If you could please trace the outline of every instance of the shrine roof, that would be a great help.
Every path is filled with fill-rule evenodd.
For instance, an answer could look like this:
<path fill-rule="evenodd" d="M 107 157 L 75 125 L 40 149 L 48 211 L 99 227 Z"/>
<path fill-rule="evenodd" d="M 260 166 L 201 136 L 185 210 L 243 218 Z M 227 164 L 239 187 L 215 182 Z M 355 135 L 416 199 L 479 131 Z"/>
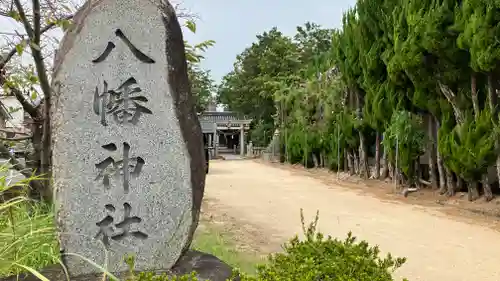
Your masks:
<path fill-rule="evenodd" d="M 206 111 L 202 113 L 201 113 L 199 117 L 200 121 L 210 122 L 215 123 L 224 123 L 228 122 L 243 123 L 249 123 L 253 120 L 252 119 L 246 116 L 238 114 L 238 113 L 231 111 Z"/>

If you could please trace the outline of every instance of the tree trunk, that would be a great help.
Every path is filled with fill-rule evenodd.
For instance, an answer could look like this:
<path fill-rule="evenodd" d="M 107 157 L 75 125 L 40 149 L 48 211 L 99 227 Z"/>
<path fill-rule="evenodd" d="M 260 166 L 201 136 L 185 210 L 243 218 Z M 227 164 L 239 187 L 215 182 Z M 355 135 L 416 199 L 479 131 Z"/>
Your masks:
<path fill-rule="evenodd" d="M 488 76 L 488 101 L 490 109 L 493 112 L 491 113 L 495 113 L 497 101 L 496 92 L 496 88 L 494 80 L 493 73 L 489 73 Z"/>
<path fill-rule="evenodd" d="M 470 201 L 474 201 L 479 198 L 478 183 L 477 181 L 474 181 L 468 184 L 468 200 Z"/>
<path fill-rule="evenodd" d="M 35 171 L 35 175 L 40 176 L 41 174 L 40 168 L 41 164 L 41 159 L 43 146 L 42 142 L 43 134 L 43 130 L 39 120 L 33 120 L 33 125 L 32 123 L 31 129 L 33 137 L 32 141 L 33 149 L 33 154 L 28 156 L 26 160 L 27 160 L 26 165 L 33 171 Z M 42 182 L 41 184 L 43 190 L 37 190 L 32 187 L 30 191 L 30 198 L 37 199 L 41 199 L 45 197 L 47 192 L 46 187 Z"/>
<path fill-rule="evenodd" d="M 356 175 L 360 175 L 359 157 L 358 153 L 357 153 L 354 151 L 353 151 L 354 159 L 354 170 Z"/>
<path fill-rule="evenodd" d="M 435 139 L 437 140 L 436 145 L 436 162 L 438 170 L 439 182 L 439 186 L 440 188 L 439 193 L 442 195 L 446 193 L 447 192 L 446 179 L 446 169 L 445 171 L 443 160 L 440 153 L 438 148 L 439 142 L 439 134 L 438 130 L 440 126 L 439 121 L 435 117 L 436 130 L 435 130 L 437 138 Z"/>
<path fill-rule="evenodd" d="M 349 150 L 348 153 L 347 157 L 348 161 L 348 165 L 349 173 L 350 176 L 354 175 L 356 171 L 355 166 L 354 154 L 352 150 Z"/>
<path fill-rule="evenodd" d="M 316 154 L 314 153 L 312 153 L 312 157 L 314 165 L 314 168 L 318 168 L 319 166 L 319 162 Z"/>
<path fill-rule="evenodd" d="M 360 142 L 359 149 L 359 175 L 368 180 L 369 176 L 368 159 L 366 149 L 366 142 L 364 134 L 362 130 L 358 129 L 359 138 Z M 360 91 L 360 88 L 354 90 L 356 107 L 356 115 L 359 120 L 362 120 L 363 116 L 362 115 L 363 103 Z"/>
<path fill-rule="evenodd" d="M 458 105 L 458 102 L 457 102 L 455 93 L 447 86 L 443 84 L 438 80 L 437 82 L 440 89 L 443 94 L 451 106 L 452 106 L 457 123 L 463 123 L 465 118 L 464 114 Z"/>
<path fill-rule="evenodd" d="M 403 179 L 404 180 L 400 169 L 397 167 L 395 167 L 394 170 L 394 178 L 392 178 L 396 181 L 397 187 L 400 187 L 402 183 Z"/>
<path fill-rule="evenodd" d="M 428 148 L 429 154 L 428 152 L 429 160 L 429 175 L 431 186 L 434 190 L 438 188 L 437 181 L 436 167 L 437 149 L 435 134 L 434 118 L 430 113 L 428 116 L 428 133 L 429 139 Z"/>
<path fill-rule="evenodd" d="M 359 154 L 359 172 L 361 176 L 365 179 L 369 179 L 369 175 L 368 160 L 366 149 L 366 143 L 365 138 L 363 132 L 362 133 L 360 129 L 359 134 L 360 139 Z"/>
<path fill-rule="evenodd" d="M 496 107 L 497 103 L 496 86 L 493 77 L 493 73 L 490 72 L 488 75 L 488 101 L 491 112 L 493 116 L 497 116 L 497 109 Z M 500 184 L 500 154 L 497 154 L 496 164 L 497 176 L 497 180 Z M 500 148 L 500 143 L 498 139 L 496 139 L 495 144 L 495 149 L 498 151 Z M 494 118 L 493 121 L 495 125 L 497 125 L 496 118 Z M 486 193 L 485 191 L 485 195 L 486 197 Z"/>
<path fill-rule="evenodd" d="M 420 157 L 418 157 L 415 163 L 415 177 L 413 179 L 413 184 L 417 187 L 421 186 L 420 185 L 420 181 L 418 180 L 422 177 L 421 173 L 422 173 L 420 162 Z"/>
<path fill-rule="evenodd" d="M 476 121 L 479 117 L 480 113 L 478 97 L 477 90 L 477 78 L 475 73 L 471 73 L 471 97 L 473 106 L 474 114 Z M 468 201 L 472 201 L 476 200 L 479 196 L 478 183 L 474 181 L 468 185 Z M 491 188 L 489 185 L 488 178 L 487 174 L 485 174 L 482 181 L 484 190 L 486 196 L 486 190 L 489 190 L 491 194 Z M 488 93 L 488 102 L 491 108 L 492 105 L 491 100 L 490 93 Z M 488 77 L 488 84 L 490 84 L 490 80 Z M 491 196 L 492 198 L 492 193 Z"/>
<path fill-rule="evenodd" d="M 459 191 L 463 190 L 466 186 L 467 183 L 466 182 L 464 179 L 458 176 L 457 175 L 457 179 L 456 190 L 454 191 Z"/>
<path fill-rule="evenodd" d="M 472 73 L 471 76 L 471 93 L 473 108 L 476 118 L 479 116 L 480 112 L 479 107 L 479 103 L 477 93 L 477 80 L 476 73 Z"/>
<path fill-rule="evenodd" d="M 305 168 L 308 168 L 308 152 L 309 154 L 308 147 L 307 134 L 305 134 L 304 149 L 304 154 L 303 161 L 304 159 L 304 164 L 303 164 Z"/>
<path fill-rule="evenodd" d="M 349 156 L 348 149 L 344 149 L 343 152 L 344 159 L 343 164 L 343 171 L 347 171 L 351 168 L 348 167 L 350 166 L 349 163 Z"/>
<path fill-rule="evenodd" d="M 446 170 L 444 167 L 444 164 L 440 154 L 438 150 L 437 155 L 437 164 L 439 176 L 439 187 L 441 191 L 443 191 L 442 195 L 443 194 L 445 193 L 447 189 Z"/>
<path fill-rule="evenodd" d="M 381 178 L 382 180 L 387 178 L 389 175 L 389 165 L 388 156 L 385 149 L 384 148 L 383 155 L 383 166 L 381 174 Z"/>
<path fill-rule="evenodd" d="M 51 164 L 52 156 L 52 143 L 50 121 L 50 104 L 46 105 L 48 106 L 44 106 L 43 135 L 41 159 L 40 169 L 45 178 L 44 185 L 44 191 L 42 194 L 45 202 L 51 203 L 53 200 L 53 194 L 51 186 L 52 174 Z M 45 97 L 44 102 L 50 103 L 50 98 Z"/>
<path fill-rule="evenodd" d="M 392 180 L 394 180 L 395 176 L 394 171 L 394 165 L 392 163 L 388 162 L 388 168 L 389 178 Z"/>
<path fill-rule="evenodd" d="M 453 174 L 450 169 L 445 166 L 446 179 L 447 193 L 446 191 L 447 196 L 451 197 L 455 195 L 456 187 L 453 177 Z"/>
<path fill-rule="evenodd" d="M 381 149 L 380 140 L 380 134 L 378 131 L 376 134 L 376 142 L 375 161 L 375 176 L 374 174 L 375 179 L 379 179 L 380 177 L 380 147 Z"/>
<path fill-rule="evenodd" d="M 483 175 L 482 182 L 484 194 L 484 197 L 487 202 L 491 201 L 493 199 L 493 195 L 490 183 L 489 182 L 488 174 L 484 174 L 486 175 Z"/>

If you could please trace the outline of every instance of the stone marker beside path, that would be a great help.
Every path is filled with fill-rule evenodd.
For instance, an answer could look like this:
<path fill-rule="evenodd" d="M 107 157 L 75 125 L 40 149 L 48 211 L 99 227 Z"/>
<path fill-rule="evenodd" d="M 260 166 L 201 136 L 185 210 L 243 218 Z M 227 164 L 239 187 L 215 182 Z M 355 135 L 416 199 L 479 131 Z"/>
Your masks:
<path fill-rule="evenodd" d="M 164 0 L 94 0 L 86 3 L 74 18 L 75 24 L 65 36 L 55 58 L 51 112 L 53 181 L 56 192 L 57 221 L 63 260 L 72 276 L 94 275 L 101 271 L 82 257 L 107 268 L 108 272 L 122 272 L 129 269 L 123 261 L 125 256 L 134 255 L 136 271 L 169 270 L 175 266 L 179 268 L 191 268 L 179 263 L 208 258 L 203 253 L 190 254 L 190 258 L 181 258 L 188 252 L 198 221 L 205 179 L 202 137 L 190 92 L 181 30 L 172 6 Z"/>

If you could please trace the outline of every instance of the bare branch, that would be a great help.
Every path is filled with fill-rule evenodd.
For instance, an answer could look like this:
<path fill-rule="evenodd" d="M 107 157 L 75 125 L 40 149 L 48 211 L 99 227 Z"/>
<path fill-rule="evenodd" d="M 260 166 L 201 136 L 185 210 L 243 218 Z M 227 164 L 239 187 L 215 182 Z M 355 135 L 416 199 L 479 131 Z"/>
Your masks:
<path fill-rule="evenodd" d="M 15 47 L 14 46 L 9 52 L 2 60 L 0 63 L 0 69 L 3 69 L 5 66 L 12 58 L 16 53 L 17 51 Z M 40 35 L 50 30 L 56 26 L 56 22 L 51 22 L 40 30 Z M 63 20 L 69 20 L 73 18 L 73 15 L 71 15 L 64 17 Z M 26 39 L 22 39 L 28 44 L 30 42 L 29 38 L 24 38 Z"/>
<path fill-rule="evenodd" d="M 40 85 L 42 89 L 44 95 L 44 99 L 47 104 L 50 104 L 50 99 L 52 94 L 46 68 L 44 62 L 39 41 L 41 31 L 42 30 L 38 28 L 40 23 L 35 21 L 36 30 L 33 29 L 27 18 L 23 7 L 19 0 L 14 0 L 15 4 L 29 37 L 33 44 L 29 43 L 32 54 L 33 59 L 35 63 L 36 73 L 38 74 Z M 40 21 L 40 10 L 34 12 L 36 18 Z M 34 8 L 40 9 L 40 6 L 38 0 L 34 0 L 33 4 L 38 6 Z M 27 102 L 24 98 L 22 99 Z M 16 97 L 18 96 L 16 93 Z"/>
<path fill-rule="evenodd" d="M 456 100 L 456 96 L 451 89 L 447 86 L 438 81 L 438 85 L 441 91 L 447 100 L 450 104 L 452 106 L 457 123 L 463 123 L 465 119 L 463 114 L 458 105 Z"/>
<path fill-rule="evenodd" d="M 36 45 L 40 46 L 41 28 L 41 15 L 40 4 L 40 0 L 33 0 L 33 8 L 34 20 L 33 24 L 34 26 L 33 41 Z"/>
<path fill-rule="evenodd" d="M 20 0 L 14 0 L 14 3 L 18 12 L 25 29 L 30 39 L 33 39 L 34 35 L 33 34 L 33 28 L 30 23 L 27 17 L 24 9 Z"/>
<path fill-rule="evenodd" d="M 27 100 L 27 99 L 19 89 L 13 87 L 9 87 L 9 89 L 16 97 L 21 104 L 23 108 L 32 118 L 36 118 L 38 113 L 36 107 L 31 103 Z"/>

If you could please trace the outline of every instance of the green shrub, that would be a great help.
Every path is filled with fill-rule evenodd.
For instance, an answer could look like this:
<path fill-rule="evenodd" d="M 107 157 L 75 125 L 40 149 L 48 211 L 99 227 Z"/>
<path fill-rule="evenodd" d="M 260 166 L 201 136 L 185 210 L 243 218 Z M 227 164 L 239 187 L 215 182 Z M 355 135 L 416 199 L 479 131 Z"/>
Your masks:
<path fill-rule="evenodd" d="M 344 241 L 325 237 L 315 229 L 318 221 L 318 214 L 312 223 L 305 229 L 302 212 L 301 217 L 305 236 L 305 240 L 301 240 L 296 236 L 284 245 L 284 253 L 271 255 L 267 264 L 258 266 L 256 277 L 242 274 L 242 281 L 330 281 L 385 281 L 394 280 L 391 275 L 395 269 L 399 268 L 406 260 L 405 258 L 394 258 L 389 254 L 383 259 L 379 257 L 379 247 L 372 247 L 365 241 L 357 242 L 350 232 Z"/>
<path fill-rule="evenodd" d="M 40 179 L 34 177 L 22 180 L 12 185 L 8 177 L 10 165 L 0 165 L 0 277 L 4 276 L 15 275 L 20 273 L 42 268 L 59 262 L 59 249 L 56 238 L 52 208 L 43 203 L 30 200 L 27 195 L 30 181 Z"/>

